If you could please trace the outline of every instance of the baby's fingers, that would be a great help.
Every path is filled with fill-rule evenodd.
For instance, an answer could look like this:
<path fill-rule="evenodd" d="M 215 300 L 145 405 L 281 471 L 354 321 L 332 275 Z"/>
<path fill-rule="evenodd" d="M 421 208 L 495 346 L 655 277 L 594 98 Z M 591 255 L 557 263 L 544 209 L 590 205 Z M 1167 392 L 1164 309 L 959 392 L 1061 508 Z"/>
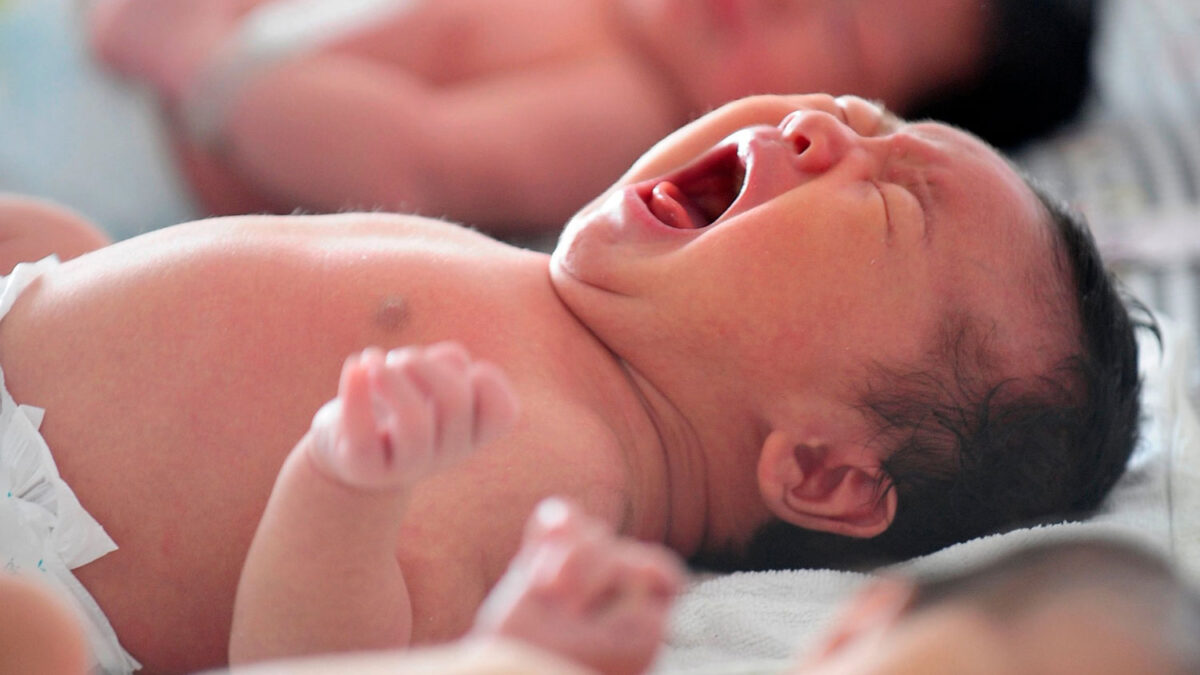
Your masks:
<path fill-rule="evenodd" d="M 373 372 L 373 408 L 378 431 L 387 437 L 398 462 L 415 475 L 422 473 L 424 465 L 429 463 L 436 437 L 435 411 L 431 402 L 412 374 L 409 355 L 399 355 L 394 351 L 387 354 L 386 362 Z"/>
<path fill-rule="evenodd" d="M 384 485 L 392 482 L 392 474 L 404 469 L 397 464 L 396 434 L 388 429 L 398 426 L 396 420 L 386 412 L 394 408 L 390 401 L 381 400 L 379 381 L 384 367 L 384 353 L 376 349 L 368 349 L 347 359 L 339 381 L 338 396 L 322 407 L 314 417 L 312 428 L 314 441 L 310 446 L 314 457 L 323 469 L 335 477 L 354 485 Z"/>
<path fill-rule="evenodd" d="M 446 457 L 456 456 L 472 448 L 473 414 L 474 396 L 469 375 L 470 357 L 462 347 L 453 343 L 440 343 L 426 349 L 409 363 L 409 370 L 415 383 L 422 389 L 432 405 L 435 434 L 434 439 L 435 452 Z"/>
<path fill-rule="evenodd" d="M 339 382 L 338 397 L 327 405 L 322 414 L 330 421 L 321 425 L 331 431 L 336 431 L 339 440 L 330 442 L 327 447 L 343 452 L 350 446 L 357 447 L 375 442 L 377 431 L 371 408 L 370 371 L 383 363 L 383 354 L 378 350 L 368 350 L 349 358 L 344 363 Z"/>

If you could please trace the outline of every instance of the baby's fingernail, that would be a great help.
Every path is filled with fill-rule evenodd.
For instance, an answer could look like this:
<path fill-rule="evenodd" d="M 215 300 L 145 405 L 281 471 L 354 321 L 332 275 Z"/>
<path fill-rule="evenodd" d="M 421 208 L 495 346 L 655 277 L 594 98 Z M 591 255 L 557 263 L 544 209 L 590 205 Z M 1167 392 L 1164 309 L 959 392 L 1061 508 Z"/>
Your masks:
<path fill-rule="evenodd" d="M 547 531 L 558 529 L 565 525 L 569 516 L 569 508 L 564 500 L 552 497 L 541 501 L 536 509 L 535 517 L 539 525 Z"/>

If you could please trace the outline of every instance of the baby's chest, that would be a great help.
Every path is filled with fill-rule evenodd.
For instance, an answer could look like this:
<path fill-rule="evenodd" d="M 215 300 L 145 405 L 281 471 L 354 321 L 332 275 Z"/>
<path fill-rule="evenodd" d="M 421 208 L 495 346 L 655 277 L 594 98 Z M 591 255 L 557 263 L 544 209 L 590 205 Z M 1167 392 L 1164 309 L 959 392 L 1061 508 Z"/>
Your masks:
<path fill-rule="evenodd" d="M 520 547 L 526 523 L 540 501 L 550 496 L 566 497 L 620 530 L 625 509 L 624 471 L 614 452 L 589 444 L 586 439 L 564 436 L 553 445 L 531 439 L 519 429 L 511 440 L 484 447 L 455 467 L 431 477 L 415 489 L 398 544 L 397 555 L 410 590 L 414 614 L 414 642 L 440 641 L 458 636 L 468 629 L 481 601 L 507 568 Z"/>
<path fill-rule="evenodd" d="M 521 504 L 536 504 L 535 485 L 514 481 L 506 486 L 490 486 L 470 469 L 452 468 L 415 489 L 397 545 L 397 557 L 409 591 L 413 612 L 413 640 L 415 644 L 436 643 L 458 637 L 468 629 L 483 598 L 501 574 L 519 545 L 525 509 Z"/>
<path fill-rule="evenodd" d="M 425 552 L 409 551 L 402 555 L 401 564 L 409 590 L 413 617 L 412 645 L 416 646 L 438 644 L 459 638 L 469 630 L 480 605 L 490 587 L 469 555 L 454 557 L 438 554 L 443 548 Z"/>

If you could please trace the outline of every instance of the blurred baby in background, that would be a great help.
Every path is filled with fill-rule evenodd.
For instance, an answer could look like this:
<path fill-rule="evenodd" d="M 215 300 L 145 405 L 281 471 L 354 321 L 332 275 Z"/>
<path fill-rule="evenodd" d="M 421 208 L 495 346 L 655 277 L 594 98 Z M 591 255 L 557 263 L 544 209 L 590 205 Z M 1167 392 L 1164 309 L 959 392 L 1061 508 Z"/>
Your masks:
<path fill-rule="evenodd" d="M 875 98 L 909 117 L 931 116 L 964 126 L 999 146 L 1012 146 L 1073 115 L 1086 89 L 1094 10 L 1091 0 L 745 0 L 726 2 L 682 0 L 353 0 L 110 0 L 99 4 L 90 21 L 94 51 L 111 69 L 152 86 L 171 118 L 178 158 L 196 196 L 208 214 L 378 208 L 449 218 L 504 236 L 552 233 L 656 140 L 697 115 L 729 100 L 752 94 L 821 91 Z"/>

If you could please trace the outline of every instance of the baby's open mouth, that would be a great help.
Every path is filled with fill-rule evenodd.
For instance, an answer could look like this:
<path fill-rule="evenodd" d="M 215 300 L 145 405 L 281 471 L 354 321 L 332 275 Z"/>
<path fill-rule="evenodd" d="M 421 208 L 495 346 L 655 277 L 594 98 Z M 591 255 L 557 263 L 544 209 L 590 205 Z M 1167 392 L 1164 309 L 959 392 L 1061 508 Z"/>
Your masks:
<path fill-rule="evenodd" d="M 742 190 L 746 171 L 738 155 L 736 146 L 730 145 L 673 175 L 666 177 L 655 185 L 644 198 L 651 213 L 668 226 L 680 229 L 699 229 L 714 223 L 728 210 Z"/>

